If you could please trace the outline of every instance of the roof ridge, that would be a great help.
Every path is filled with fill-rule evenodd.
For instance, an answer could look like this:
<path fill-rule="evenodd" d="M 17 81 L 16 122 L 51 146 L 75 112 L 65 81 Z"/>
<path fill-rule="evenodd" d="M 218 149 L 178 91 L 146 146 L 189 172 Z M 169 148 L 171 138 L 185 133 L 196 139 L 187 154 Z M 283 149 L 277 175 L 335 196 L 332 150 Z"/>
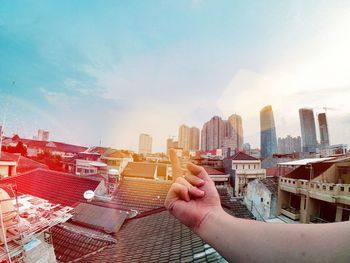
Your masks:
<path fill-rule="evenodd" d="M 134 217 L 126 219 L 125 221 L 127 222 L 134 219 L 138 219 L 149 216 L 163 212 L 167 210 L 164 205 L 163 207 L 162 205 L 162 207 L 157 208 L 147 211 L 143 212 L 139 214 Z"/>

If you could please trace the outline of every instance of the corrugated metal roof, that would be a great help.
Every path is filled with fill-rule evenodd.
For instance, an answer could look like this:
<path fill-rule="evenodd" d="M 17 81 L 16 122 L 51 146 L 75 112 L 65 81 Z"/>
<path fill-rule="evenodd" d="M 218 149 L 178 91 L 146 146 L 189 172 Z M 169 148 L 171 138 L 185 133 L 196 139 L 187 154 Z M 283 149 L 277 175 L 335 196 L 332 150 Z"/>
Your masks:
<path fill-rule="evenodd" d="M 317 163 L 329 160 L 334 159 L 334 157 L 328 157 L 326 158 L 307 158 L 293 161 L 278 163 L 278 165 L 289 166 L 296 166 L 305 165 L 313 163 Z"/>

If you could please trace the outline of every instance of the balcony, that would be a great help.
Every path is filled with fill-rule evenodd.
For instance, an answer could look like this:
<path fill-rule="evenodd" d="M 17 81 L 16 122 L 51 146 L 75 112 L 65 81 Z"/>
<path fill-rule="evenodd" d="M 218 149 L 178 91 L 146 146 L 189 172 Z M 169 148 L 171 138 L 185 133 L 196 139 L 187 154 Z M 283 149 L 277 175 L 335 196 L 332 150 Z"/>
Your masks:
<path fill-rule="evenodd" d="M 328 202 L 337 203 L 342 203 L 350 206 L 350 184 L 338 184 L 330 183 L 314 182 L 310 182 L 307 180 L 303 180 L 288 178 L 280 178 L 280 189 L 286 191 L 296 194 L 302 194 L 307 195 L 308 193 L 310 197 L 316 199 Z"/>
<path fill-rule="evenodd" d="M 299 210 L 297 210 L 293 208 L 289 207 L 290 208 L 282 208 L 281 210 L 281 214 L 285 215 L 286 216 L 291 219 L 295 220 L 295 221 L 300 219 L 300 214 Z"/>
<path fill-rule="evenodd" d="M 237 168 L 236 173 L 239 176 L 243 176 L 249 178 L 255 178 L 260 177 L 265 178 L 266 176 L 266 170 L 264 169 L 238 169 Z"/>
<path fill-rule="evenodd" d="M 299 193 L 299 188 L 298 186 L 299 184 L 297 179 L 287 178 L 280 178 L 279 185 L 280 185 L 280 189 L 286 191 L 293 193 Z"/>

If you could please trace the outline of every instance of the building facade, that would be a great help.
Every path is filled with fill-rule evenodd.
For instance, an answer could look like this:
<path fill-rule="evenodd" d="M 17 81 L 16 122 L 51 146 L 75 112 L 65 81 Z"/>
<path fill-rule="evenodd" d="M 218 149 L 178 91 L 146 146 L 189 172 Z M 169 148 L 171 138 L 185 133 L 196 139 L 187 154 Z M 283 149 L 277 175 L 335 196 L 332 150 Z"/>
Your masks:
<path fill-rule="evenodd" d="M 288 135 L 284 138 L 278 138 L 278 153 L 280 154 L 284 154 L 297 153 L 301 152 L 301 138 L 300 136 L 294 137 Z"/>
<path fill-rule="evenodd" d="M 261 168 L 261 161 L 253 157 L 242 152 L 237 152 L 234 156 L 224 159 L 224 163 L 225 171 L 226 172 L 231 174 L 232 173 L 234 177 L 234 192 L 235 196 L 244 196 L 246 192 L 246 188 L 248 183 L 253 180 L 258 179 L 262 179 L 266 178 L 266 170 Z"/>
<path fill-rule="evenodd" d="M 190 150 L 193 151 L 198 151 L 199 149 L 200 136 L 200 132 L 199 128 L 193 127 L 191 127 L 190 130 Z"/>
<path fill-rule="evenodd" d="M 179 127 L 178 140 L 178 147 L 183 149 L 185 151 L 198 151 L 199 149 L 199 145 L 200 137 L 199 133 L 200 133 L 199 129 L 195 127 L 190 127 L 186 125 L 182 125 Z"/>
<path fill-rule="evenodd" d="M 254 180 L 248 183 L 246 196 L 244 197 L 244 201 L 247 207 L 257 219 L 257 220 L 262 221 L 276 217 L 277 209 L 277 201 L 278 185 L 279 177 L 270 177 L 272 178 L 258 179 Z"/>
<path fill-rule="evenodd" d="M 299 109 L 300 125 L 301 125 L 302 149 L 303 152 L 316 152 L 317 144 L 316 130 L 315 125 L 314 114 L 312 109 L 302 108 L 303 109 Z"/>
<path fill-rule="evenodd" d="M 336 159 L 332 158 L 306 159 L 279 164 L 291 167 L 296 166 L 294 170 L 285 176 L 280 178 L 279 184 L 278 203 L 278 214 L 283 215 L 293 220 L 303 223 L 318 223 L 350 221 L 350 157 L 340 157 Z"/>
<path fill-rule="evenodd" d="M 260 110 L 260 133 L 261 153 L 261 157 L 264 158 L 271 156 L 275 153 L 277 152 L 277 146 L 276 131 L 274 117 L 272 109 L 273 108 L 269 105 Z"/>
<path fill-rule="evenodd" d="M 241 150 L 242 150 L 244 140 L 243 139 L 243 130 L 242 119 L 240 115 L 234 114 L 228 118 L 228 122 L 231 124 L 232 128 L 232 135 L 234 143 L 236 149 Z"/>
<path fill-rule="evenodd" d="M 150 135 L 146 134 L 140 134 L 139 139 L 139 153 L 142 154 L 146 155 L 152 153 L 152 137 Z"/>

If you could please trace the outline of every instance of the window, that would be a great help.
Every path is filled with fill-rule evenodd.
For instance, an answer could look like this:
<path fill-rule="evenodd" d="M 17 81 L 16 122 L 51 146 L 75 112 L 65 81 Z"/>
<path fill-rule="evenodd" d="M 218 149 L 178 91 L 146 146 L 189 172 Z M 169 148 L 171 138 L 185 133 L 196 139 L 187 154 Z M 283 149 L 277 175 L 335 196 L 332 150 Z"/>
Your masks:
<path fill-rule="evenodd" d="M 261 197 L 261 201 L 262 203 L 264 199 Z"/>

